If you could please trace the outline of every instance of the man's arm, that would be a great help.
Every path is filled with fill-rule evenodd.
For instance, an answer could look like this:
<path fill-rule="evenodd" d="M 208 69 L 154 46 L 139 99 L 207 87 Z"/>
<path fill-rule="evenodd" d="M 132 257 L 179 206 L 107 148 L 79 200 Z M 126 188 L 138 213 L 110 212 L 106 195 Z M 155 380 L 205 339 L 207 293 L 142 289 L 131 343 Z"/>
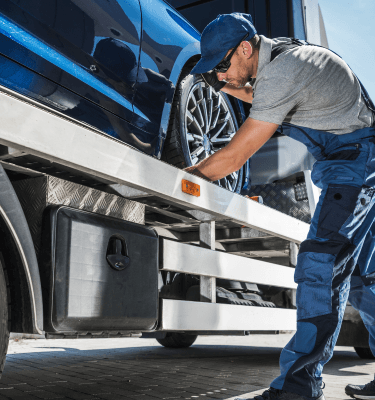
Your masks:
<path fill-rule="evenodd" d="M 220 150 L 213 155 L 202 161 L 197 165 L 184 169 L 188 172 L 205 178 L 211 181 L 216 181 L 240 169 L 244 164 L 259 148 L 263 146 L 274 133 L 278 127 L 277 124 L 260 121 L 248 118 L 240 128 L 226 147 Z"/>
<path fill-rule="evenodd" d="M 253 99 L 253 90 L 250 84 L 241 88 L 238 88 L 227 83 L 221 90 L 222 91 L 239 99 L 243 101 L 248 103 L 252 103 Z"/>

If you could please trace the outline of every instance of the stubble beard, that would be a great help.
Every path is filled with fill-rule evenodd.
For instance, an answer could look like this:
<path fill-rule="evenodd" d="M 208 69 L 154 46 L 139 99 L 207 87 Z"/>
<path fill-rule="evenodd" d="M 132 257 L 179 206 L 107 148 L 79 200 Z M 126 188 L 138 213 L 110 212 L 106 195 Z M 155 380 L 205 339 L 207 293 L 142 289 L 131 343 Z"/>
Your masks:
<path fill-rule="evenodd" d="M 237 82 L 239 84 L 233 83 L 230 81 L 229 80 L 228 84 L 235 87 L 239 89 L 244 87 L 249 81 L 249 78 L 247 78 L 242 76 Z"/>
<path fill-rule="evenodd" d="M 252 77 L 249 73 L 247 66 L 247 65 L 242 64 L 239 68 L 238 75 L 239 75 L 237 79 L 236 78 L 227 80 L 224 79 L 225 82 L 234 87 L 239 89 L 244 87 L 247 83 L 249 83 L 252 78 Z"/>
<path fill-rule="evenodd" d="M 242 88 L 250 81 L 248 76 L 247 78 L 245 77 L 241 79 L 241 83 L 239 84 L 238 88 Z"/>
<path fill-rule="evenodd" d="M 251 74 L 249 74 L 249 72 L 245 64 L 242 68 L 241 73 L 241 77 L 242 75 L 240 86 L 239 84 L 238 88 L 242 88 L 243 87 L 248 83 L 249 83 L 252 78 Z"/>

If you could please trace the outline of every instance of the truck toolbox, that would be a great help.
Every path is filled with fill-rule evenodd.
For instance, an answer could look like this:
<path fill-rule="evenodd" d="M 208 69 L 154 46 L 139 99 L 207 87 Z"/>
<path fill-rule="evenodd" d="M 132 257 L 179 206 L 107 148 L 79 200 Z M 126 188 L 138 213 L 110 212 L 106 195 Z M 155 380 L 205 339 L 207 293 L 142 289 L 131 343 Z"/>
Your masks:
<path fill-rule="evenodd" d="M 70 333 L 140 331 L 152 330 L 156 326 L 158 313 L 158 237 L 154 230 L 141 225 L 63 206 L 50 206 L 45 212 L 43 225 L 44 229 L 42 240 L 43 251 L 40 266 L 44 293 L 45 331 L 52 333 Z"/>
<path fill-rule="evenodd" d="M 49 175 L 41 176 L 18 180 L 12 182 L 13 187 L 17 195 L 30 228 L 32 237 L 37 255 L 39 255 L 41 248 L 42 219 L 44 211 L 49 205 L 63 205 L 136 223 L 145 225 L 145 208 L 144 204 L 133 201 L 80 184 Z"/>

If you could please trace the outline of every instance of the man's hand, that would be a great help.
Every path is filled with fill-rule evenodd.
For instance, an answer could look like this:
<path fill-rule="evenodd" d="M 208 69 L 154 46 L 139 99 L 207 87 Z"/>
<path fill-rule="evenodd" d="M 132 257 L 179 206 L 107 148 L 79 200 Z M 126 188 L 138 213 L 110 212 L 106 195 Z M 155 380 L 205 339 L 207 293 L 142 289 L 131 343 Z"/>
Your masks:
<path fill-rule="evenodd" d="M 192 174 L 207 180 L 210 181 L 211 181 L 208 177 L 201 173 L 197 167 L 195 166 L 191 166 L 186 168 L 183 170 Z"/>
<path fill-rule="evenodd" d="M 213 71 L 204 73 L 201 74 L 205 82 L 210 86 L 217 92 L 221 90 L 226 84 L 226 82 L 221 81 L 217 78 L 217 74 L 214 72 Z"/>
<path fill-rule="evenodd" d="M 184 168 L 184 171 L 194 174 L 194 171 L 196 167 L 195 166 L 192 166 Z"/>
<path fill-rule="evenodd" d="M 235 135 L 226 147 L 192 167 L 187 167 L 186 171 L 205 178 L 211 181 L 216 181 L 240 169 L 244 164 L 274 133 L 278 127 L 278 124 L 255 120 L 249 117 Z"/>

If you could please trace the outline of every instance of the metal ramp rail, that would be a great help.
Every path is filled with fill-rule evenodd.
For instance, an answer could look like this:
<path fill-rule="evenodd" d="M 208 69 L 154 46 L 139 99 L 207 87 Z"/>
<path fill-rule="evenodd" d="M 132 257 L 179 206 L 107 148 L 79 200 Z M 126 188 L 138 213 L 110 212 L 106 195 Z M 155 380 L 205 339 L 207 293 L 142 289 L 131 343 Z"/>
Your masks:
<path fill-rule="evenodd" d="M 257 283 L 294 289 L 293 269 L 285 265 L 295 264 L 297 245 L 306 238 L 309 225 L 275 210 L 224 189 L 145 154 L 95 129 L 68 118 L 21 95 L 0 86 L 0 143 L 3 147 L 0 160 L 4 168 L 30 174 L 48 174 L 114 193 L 144 203 L 146 207 L 146 224 L 154 227 L 161 237 L 160 270 L 179 272 L 201 276 L 200 282 L 201 302 L 192 302 L 162 299 L 161 304 L 161 329 L 180 331 L 294 330 L 296 325 L 295 310 L 277 309 L 220 304 L 215 303 L 215 279 L 220 278 Z M 183 178 L 200 186 L 201 197 L 192 196 L 180 190 Z"/>

